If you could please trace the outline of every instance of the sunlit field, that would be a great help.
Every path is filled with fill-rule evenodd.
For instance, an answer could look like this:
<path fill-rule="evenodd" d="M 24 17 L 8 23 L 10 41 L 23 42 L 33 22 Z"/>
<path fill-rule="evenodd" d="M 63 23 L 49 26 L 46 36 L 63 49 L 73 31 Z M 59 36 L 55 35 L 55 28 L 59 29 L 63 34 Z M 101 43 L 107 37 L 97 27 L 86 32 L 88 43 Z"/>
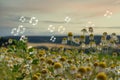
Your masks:
<path fill-rule="evenodd" d="M 82 29 L 83 34 L 78 38 L 74 38 L 74 35 L 70 32 L 69 32 L 67 37 L 62 39 L 61 44 L 63 44 L 64 45 L 57 46 L 58 44 L 55 46 L 51 47 L 46 46 L 42 48 L 35 48 L 31 46 L 28 46 L 28 41 L 27 37 L 22 38 L 24 39 L 16 40 L 14 39 L 10 39 L 4 44 L 0 47 L 0 80 L 120 80 L 120 52 L 119 40 L 117 37 L 116 33 L 112 33 L 110 36 L 110 39 L 107 39 L 108 34 L 105 31 L 101 37 L 101 42 L 97 45 L 94 39 L 94 36 L 92 27 L 90 27 L 89 30 L 90 35 L 89 36 L 89 44 L 85 44 L 85 37 L 86 39 L 85 33 L 87 32 L 86 29 Z M 66 47 L 66 45 L 68 46 L 70 47 Z"/>

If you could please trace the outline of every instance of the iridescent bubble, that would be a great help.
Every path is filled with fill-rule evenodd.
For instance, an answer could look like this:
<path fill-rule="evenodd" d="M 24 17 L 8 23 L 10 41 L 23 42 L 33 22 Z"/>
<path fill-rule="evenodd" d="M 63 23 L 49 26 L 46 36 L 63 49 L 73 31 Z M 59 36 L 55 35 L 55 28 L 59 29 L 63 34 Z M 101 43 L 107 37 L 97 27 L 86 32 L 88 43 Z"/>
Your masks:
<path fill-rule="evenodd" d="M 30 21 L 28 22 L 34 26 L 37 25 L 38 21 L 39 20 L 35 17 L 31 17 Z"/>
<path fill-rule="evenodd" d="M 111 11 L 107 10 L 106 11 L 104 15 L 106 17 L 110 18 L 111 17 L 113 13 Z"/>
<path fill-rule="evenodd" d="M 95 24 L 93 22 L 89 21 L 88 22 L 85 27 L 87 28 L 90 27 L 95 27 Z"/>
<path fill-rule="evenodd" d="M 23 34 L 20 38 L 20 41 L 27 42 L 27 37 L 24 35 Z"/>
<path fill-rule="evenodd" d="M 17 28 L 13 28 L 11 31 L 11 35 L 12 33 L 15 37 L 16 36 L 18 35 L 18 31 Z"/>
<path fill-rule="evenodd" d="M 53 25 L 49 25 L 48 29 L 50 32 L 54 32 L 55 28 Z"/>
<path fill-rule="evenodd" d="M 23 34 L 25 32 L 26 28 L 24 27 L 22 26 L 24 25 L 19 25 L 18 28 L 13 28 L 11 32 L 11 34 L 13 34 L 15 36 L 21 34 Z"/>
<path fill-rule="evenodd" d="M 55 36 L 51 36 L 50 41 L 55 42 L 56 38 Z"/>
<path fill-rule="evenodd" d="M 64 28 L 66 27 L 60 26 L 58 29 L 59 34 L 60 33 L 64 33 L 66 29 Z"/>
<path fill-rule="evenodd" d="M 68 16 L 66 17 L 65 17 L 64 21 L 65 19 L 65 22 L 69 23 L 71 20 L 72 19 Z"/>
<path fill-rule="evenodd" d="M 24 27 L 22 26 L 24 25 L 19 25 L 17 31 L 21 34 L 23 34 L 25 32 L 26 28 Z"/>
<path fill-rule="evenodd" d="M 24 20 L 26 20 L 24 16 L 21 16 L 19 20 L 19 21 L 24 22 L 26 21 Z"/>

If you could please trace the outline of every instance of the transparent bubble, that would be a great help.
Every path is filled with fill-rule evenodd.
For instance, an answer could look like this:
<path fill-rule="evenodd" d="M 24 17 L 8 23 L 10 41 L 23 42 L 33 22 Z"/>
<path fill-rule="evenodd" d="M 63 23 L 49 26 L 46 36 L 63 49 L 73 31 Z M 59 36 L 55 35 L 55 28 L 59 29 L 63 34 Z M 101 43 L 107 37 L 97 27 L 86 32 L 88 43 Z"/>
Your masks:
<path fill-rule="evenodd" d="M 107 10 L 106 11 L 104 15 L 106 17 L 110 18 L 111 17 L 113 13 L 111 11 Z"/>
<path fill-rule="evenodd" d="M 54 32 L 55 28 L 53 25 L 49 25 L 48 29 L 50 32 Z"/>
<path fill-rule="evenodd" d="M 25 32 L 26 28 L 24 27 L 22 26 L 24 25 L 19 25 L 17 31 L 21 34 L 23 34 Z"/>
<path fill-rule="evenodd" d="M 27 37 L 24 35 L 23 34 L 20 38 L 20 41 L 27 42 Z"/>
<path fill-rule="evenodd" d="M 34 26 L 38 24 L 38 19 L 35 17 L 31 17 L 30 21 L 28 22 Z"/>
<path fill-rule="evenodd" d="M 11 31 L 11 35 L 12 33 L 15 37 L 16 36 L 18 35 L 18 31 L 17 28 L 13 28 Z"/>
<path fill-rule="evenodd" d="M 64 21 L 65 19 L 65 22 L 69 23 L 71 20 L 72 19 L 68 16 L 66 17 L 65 17 Z"/>
<path fill-rule="evenodd" d="M 59 34 L 60 33 L 64 33 L 66 29 L 64 28 L 66 27 L 60 26 L 58 29 Z"/>
<path fill-rule="evenodd" d="M 95 27 L 95 25 L 92 21 L 88 21 L 88 23 L 84 26 L 87 28 L 91 27 Z"/>
<path fill-rule="evenodd" d="M 16 36 L 20 34 L 23 34 L 25 32 L 26 28 L 21 25 L 19 25 L 18 28 L 13 28 L 11 31 L 11 35 L 12 33 L 15 37 Z"/>
<path fill-rule="evenodd" d="M 25 35 L 22 35 L 20 38 L 20 40 L 22 40 L 26 38 Z"/>
<path fill-rule="evenodd" d="M 50 41 L 55 42 L 56 41 L 56 37 L 55 36 L 51 36 Z"/>
<path fill-rule="evenodd" d="M 19 20 L 19 21 L 24 22 L 26 21 L 24 20 L 26 20 L 24 16 L 21 16 Z"/>

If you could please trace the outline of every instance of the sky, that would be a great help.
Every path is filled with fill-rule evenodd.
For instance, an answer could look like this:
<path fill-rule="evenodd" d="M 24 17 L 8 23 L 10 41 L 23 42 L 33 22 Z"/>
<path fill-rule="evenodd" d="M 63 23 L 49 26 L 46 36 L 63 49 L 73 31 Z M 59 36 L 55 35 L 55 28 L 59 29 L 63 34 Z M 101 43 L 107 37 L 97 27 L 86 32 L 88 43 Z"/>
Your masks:
<path fill-rule="evenodd" d="M 87 23 L 90 22 L 96 26 L 93 26 L 94 30 L 94 34 L 99 35 L 103 33 L 104 32 L 108 32 L 108 34 L 110 34 L 114 32 L 118 34 L 116 35 L 120 35 L 120 0 L 0 0 L 0 36 L 9 36 L 13 35 L 11 32 L 13 28 L 18 28 L 19 25 L 21 25 L 26 28 L 25 32 L 22 34 L 18 34 L 21 35 L 38 35 L 42 36 L 49 35 L 47 36 L 56 35 L 67 35 L 68 32 L 73 32 L 74 35 L 80 35 L 82 34 L 81 29 L 86 28 L 85 25 L 89 26 L 91 25 Z M 30 17 L 35 17 L 39 20 L 38 21 L 37 25 L 33 26 L 33 25 L 29 23 L 29 20 L 32 18 Z M 60 33 L 58 32 L 59 26 L 63 26 L 65 28 L 65 32 L 64 33 Z M 53 25 L 55 28 L 54 32 L 51 33 L 48 29 L 49 25 Z M 107 10 L 113 13 L 110 16 L 112 17 L 108 18 L 107 16 L 103 16 L 105 15 Z M 25 22 L 22 22 L 19 20 L 21 16 L 24 16 L 26 20 Z M 67 16 L 71 18 L 70 22 L 67 23 L 66 24 L 65 19 Z"/>

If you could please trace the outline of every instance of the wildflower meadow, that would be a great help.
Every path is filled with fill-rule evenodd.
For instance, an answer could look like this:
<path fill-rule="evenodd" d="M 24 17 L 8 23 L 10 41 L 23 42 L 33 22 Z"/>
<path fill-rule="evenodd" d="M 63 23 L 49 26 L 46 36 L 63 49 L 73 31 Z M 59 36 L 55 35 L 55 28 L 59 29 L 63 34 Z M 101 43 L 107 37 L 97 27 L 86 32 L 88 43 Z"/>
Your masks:
<path fill-rule="evenodd" d="M 31 46 L 28 46 L 28 41 L 27 36 L 20 40 L 10 39 L 9 39 L 6 47 L 4 43 L 0 48 L 0 80 L 120 80 L 120 54 L 119 49 L 120 51 L 119 39 L 116 33 L 112 33 L 110 36 L 110 39 L 107 39 L 108 34 L 105 31 L 101 37 L 101 42 L 97 45 L 94 39 L 94 37 L 93 28 L 91 27 L 87 29 L 82 29 L 81 32 L 83 33 L 79 38 L 75 38 L 72 32 L 69 32 L 67 37 L 63 38 L 61 42 L 62 46 L 58 47 L 54 47 L 46 49 L 42 48 L 35 48 Z M 89 44 L 85 44 L 86 33 L 89 32 Z M 71 48 L 66 48 L 65 45 L 69 45 L 70 47 Z"/>

